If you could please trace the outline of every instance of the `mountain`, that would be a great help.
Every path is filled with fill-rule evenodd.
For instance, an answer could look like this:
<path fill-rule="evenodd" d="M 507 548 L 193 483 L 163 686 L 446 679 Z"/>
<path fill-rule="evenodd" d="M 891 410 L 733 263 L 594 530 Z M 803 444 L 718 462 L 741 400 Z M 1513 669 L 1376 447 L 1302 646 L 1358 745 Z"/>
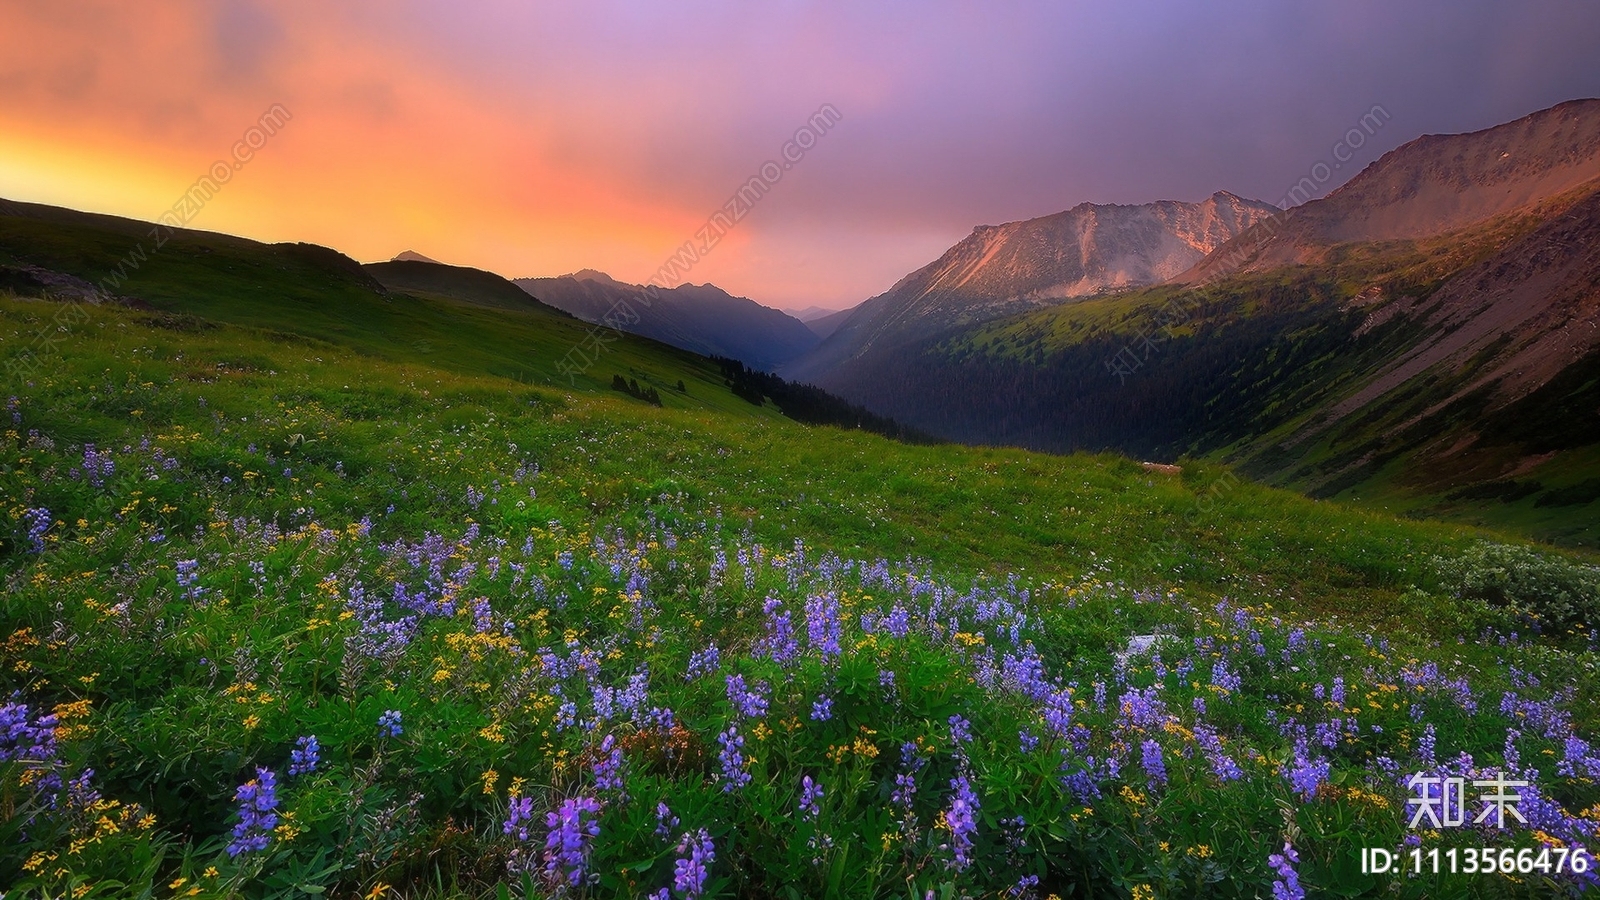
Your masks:
<path fill-rule="evenodd" d="M 852 378 L 836 369 L 867 354 L 892 352 L 895 348 L 930 335 L 1077 298 L 1165 281 L 1187 270 L 1212 251 L 1257 222 L 1280 212 L 1276 207 L 1220 191 L 1202 202 L 1159 201 L 1141 205 L 1105 205 L 1086 203 L 1054 215 L 995 226 L 980 226 L 931 264 L 904 277 L 888 291 L 864 302 L 814 352 L 782 369 L 787 375 L 847 390 Z"/>
<path fill-rule="evenodd" d="M 644 286 L 622 283 L 601 272 L 588 269 L 555 278 L 517 278 L 514 283 L 544 303 L 592 323 L 609 321 L 624 330 L 704 355 L 736 359 L 758 369 L 769 370 L 808 351 L 818 343 L 819 337 L 800 320 L 745 298 L 733 296 L 710 284 L 701 285 L 685 284 L 674 288 L 648 291 Z"/>
<path fill-rule="evenodd" d="M 391 262 L 367 264 L 362 267 L 389 290 L 440 297 L 494 308 L 520 310 L 537 309 L 567 318 L 570 314 L 542 303 L 512 282 L 496 274 L 468 267 L 452 266 L 416 258 L 403 260 L 398 257 Z"/>
<path fill-rule="evenodd" d="M 829 309 L 814 305 L 800 310 L 785 308 L 783 312 L 807 324 L 814 320 L 835 314 L 838 310 Z"/>
<path fill-rule="evenodd" d="M 1421 515 L 1516 527 L 1550 540 L 1593 546 L 1600 538 L 1600 224 L 1600 101 L 1571 102 L 1483 132 L 1417 139 L 1386 155 L 1325 198 L 1247 231 L 1168 284 L 1048 308 L 933 334 L 884 354 L 864 354 L 844 368 L 849 382 L 821 382 L 875 411 L 942 438 L 1052 450 L 1115 449 L 1149 458 L 1204 457 L 1232 463 L 1244 474 L 1319 497 L 1361 501 Z"/>
<path fill-rule="evenodd" d="M 808 320 L 804 320 L 808 327 L 821 339 L 825 339 L 833 334 L 842 325 L 847 321 L 854 312 L 854 308 L 847 309 L 829 313 Z"/>
<path fill-rule="evenodd" d="M 1330 248 L 1341 243 L 1417 240 L 1452 232 L 1529 207 L 1578 188 L 1600 176 L 1600 98 L 1566 102 L 1492 128 L 1464 134 L 1421 136 L 1386 154 L 1324 198 L 1296 207 L 1290 215 L 1256 225 L 1176 279 L 1189 284 L 1232 271 L 1263 271 L 1286 265 L 1324 261 Z"/>
<path fill-rule="evenodd" d="M 391 261 L 396 262 L 410 262 L 433 263 L 438 264 L 439 261 L 433 259 L 411 250 L 405 250 L 395 256 Z"/>

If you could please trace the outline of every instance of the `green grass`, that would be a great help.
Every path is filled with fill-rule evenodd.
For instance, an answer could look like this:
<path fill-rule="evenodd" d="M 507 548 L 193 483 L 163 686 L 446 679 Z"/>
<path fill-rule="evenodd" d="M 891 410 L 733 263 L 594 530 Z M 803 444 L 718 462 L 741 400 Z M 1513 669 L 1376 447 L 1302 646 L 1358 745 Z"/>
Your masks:
<path fill-rule="evenodd" d="M 1082 574 L 1093 570 L 1140 583 L 1184 585 L 1222 593 L 1243 570 L 1272 588 L 1312 603 L 1342 602 L 1347 614 L 1376 615 L 1385 599 L 1428 577 L 1420 559 L 1467 545 L 1474 533 L 1462 528 L 1398 520 L 1243 482 L 1228 482 L 1221 470 L 1196 464 L 1182 478 L 1143 471 L 1137 463 L 1111 454 L 1054 456 L 1007 449 L 904 445 L 865 434 L 800 426 L 737 401 L 738 415 L 648 406 L 610 391 L 575 392 L 430 367 L 432 353 L 399 364 L 325 344 L 288 343 L 253 329 L 218 327 L 175 333 L 158 317 L 100 307 L 75 332 L 69 370 L 52 362 L 45 377 L 15 391 L 29 408 L 50 410 L 55 433 L 65 440 L 111 445 L 129 440 L 135 429 L 204 426 L 200 446 L 252 443 L 326 463 L 339 458 L 362 471 L 417 459 L 399 478 L 427 482 L 423 437 L 491 427 L 550 466 L 581 473 L 545 501 L 564 514 L 612 515 L 660 493 L 682 494 L 773 541 L 802 535 L 838 551 L 882 556 L 926 555 L 955 565 Z M 41 301 L 12 300 L 0 307 L 15 342 L 45 326 L 54 307 Z M 97 387 L 86 398 L 73 399 L 85 377 Z"/>

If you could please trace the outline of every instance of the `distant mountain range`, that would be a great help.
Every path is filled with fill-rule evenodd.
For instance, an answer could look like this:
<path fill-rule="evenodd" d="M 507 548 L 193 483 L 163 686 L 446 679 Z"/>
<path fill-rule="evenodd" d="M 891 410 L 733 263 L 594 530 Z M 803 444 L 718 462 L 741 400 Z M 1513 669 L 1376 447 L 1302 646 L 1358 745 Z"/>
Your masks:
<path fill-rule="evenodd" d="M 756 369 L 768 371 L 811 350 L 821 338 L 799 319 L 745 298 L 733 296 L 713 285 L 686 284 L 673 288 L 647 292 L 644 286 L 620 282 L 601 272 L 586 269 L 572 274 L 553 278 L 517 278 L 514 283 L 540 301 L 589 322 L 609 321 L 624 330 L 704 355 L 719 356 L 739 360 Z"/>
<path fill-rule="evenodd" d="M 835 314 L 838 310 L 829 309 L 814 305 L 800 310 L 784 308 L 783 312 L 801 321 L 806 323 Z"/>
<path fill-rule="evenodd" d="M 838 310 L 827 309 L 819 306 L 812 306 L 802 310 L 785 310 L 785 312 L 803 322 L 821 339 L 827 339 L 854 311 L 854 307 Z"/>
<path fill-rule="evenodd" d="M 1136 206 L 1084 204 L 1054 215 L 996 226 L 981 226 L 932 263 L 903 278 L 888 291 L 862 303 L 810 354 L 783 367 L 784 375 L 821 384 L 849 381 L 848 368 L 865 357 L 881 356 L 924 337 L 1087 296 L 1157 283 L 1184 272 L 1231 238 L 1280 210 L 1269 204 L 1219 192 L 1199 203 L 1160 201 Z"/>
<path fill-rule="evenodd" d="M 1194 453 L 1233 461 L 1251 475 L 1326 497 L 1356 498 L 1442 515 L 1534 525 L 1550 539 L 1594 543 L 1600 532 L 1600 99 L 1569 102 L 1478 133 L 1422 136 L 1386 154 L 1328 196 L 1282 213 L 1228 196 L 1204 235 L 1219 239 L 1201 259 L 1090 270 L 1126 273 L 1099 282 L 1112 289 L 1146 278 L 1159 285 L 1096 295 L 1094 279 L 1070 280 L 1046 274 L 1059 259 L 1070 279 L 1080 258 L 1106 258 L 1103 238 L 1088 257 L 1072 228 L 1046 229 L 1032 222 L 979 230 L 936 262 L 869 301 L 815 351 L 782 369 L 939 437 L 1049 449 L 1109 448 L 1166 459 Z M 1087 220 L 1090 210 L 1081 207 L 1062 215 Z"/>

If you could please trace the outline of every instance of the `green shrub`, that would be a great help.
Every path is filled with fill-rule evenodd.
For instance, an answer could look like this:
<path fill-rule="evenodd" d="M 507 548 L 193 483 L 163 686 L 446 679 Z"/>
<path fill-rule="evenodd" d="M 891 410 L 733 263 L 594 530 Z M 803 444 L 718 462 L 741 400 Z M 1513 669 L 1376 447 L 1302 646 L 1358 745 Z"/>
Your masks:
<path fill-rule="evenodd" d="M 1600 616 L 1600 568 L 1580 565 L 1543 555 L 1525 547 L 1480 541 L 1457 559 L 1435 557 L 1434 561 L 1445 588 L 1460 598 L 1480 601 L 1530 614 L 1556 626 L 1578 623 L 1593 625 Z"/>

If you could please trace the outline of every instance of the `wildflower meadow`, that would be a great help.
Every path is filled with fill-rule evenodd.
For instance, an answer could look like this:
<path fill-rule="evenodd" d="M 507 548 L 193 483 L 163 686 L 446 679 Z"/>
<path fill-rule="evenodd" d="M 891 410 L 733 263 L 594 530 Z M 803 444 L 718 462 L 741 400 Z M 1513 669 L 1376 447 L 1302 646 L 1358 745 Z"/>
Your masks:
<path fill-rule="evenodd" d="M 1187 580 L 1112 566 L 1116 545 L 1043 542 L 1044 518 L 990 518 L 947 528 L 887 486 L 827 494 L 828 464 L 790 467 L 791 456 L 719 454 L 753 426 L 657 410 L 621 397 L 568 395 L 263 341 L 172 332 L 107 309 L 51 373 L 8 385 L 0 460 L 5 495 L 0 604 L 0 879 L 6 898 L 37 897 L 1016 897 L 1578 896 L 1598 880 L 1587 855 L 1600 848 L 1600 749 L 1595 742 L 1596 633 L 1585 623 L 1448 595 L 1427 559 L 1466 540 L 1408 530 L 1406 557 L 1311 586 L 1227 562 L 1216 579 Z M 1523 781 L 1515 816 L 1481 820 L 1474 788 L 1461 826 L 1415 826 L 1416 776 Z M 996 457 L 778 423 L 774 443 L 838 442 L 879 454 L 946 454 L 950 473 L 980 479 Z M 1488 874 L 1412 869 L 1410 853 L 1486 847 L 1527 853 L 1527 867 Z M 1341 591 L 1432 614 L 1408 631 L 1339 608 Z M 1109 464 L 1107 498 L 1149 481 L 1096 458 L 1078 459 L 1072 483 Z M 1088 489 L 1066 516 L 1099 533 L 1118 527 Z M 964 552 L 906 538 L 917 530 L 972 542 Z M 1404 865 L 1371 873 L 1369 847 L 1392 852 Z M 1343 552 L 1361 556 L 1360 518 L 1348 518 Z M 1290 567 L 1319 568 L 1330 555 L 1311 548 Z M 989 531 L 1037 542 L 1024 556 Z M 1263 500 L 1241 519 L 1280 515 Z"/>

